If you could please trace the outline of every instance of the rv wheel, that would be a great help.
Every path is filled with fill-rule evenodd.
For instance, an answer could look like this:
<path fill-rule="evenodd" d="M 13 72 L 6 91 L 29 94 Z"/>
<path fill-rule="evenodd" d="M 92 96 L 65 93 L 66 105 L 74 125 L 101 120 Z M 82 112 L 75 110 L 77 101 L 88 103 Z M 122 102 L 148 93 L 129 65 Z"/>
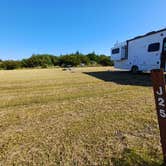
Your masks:
<path fill-rule="evenodd" d="M 131 70 L 132 73 L 135 74 L 139 72 L 139 70 L 138 66 L 133 66 Z"/>

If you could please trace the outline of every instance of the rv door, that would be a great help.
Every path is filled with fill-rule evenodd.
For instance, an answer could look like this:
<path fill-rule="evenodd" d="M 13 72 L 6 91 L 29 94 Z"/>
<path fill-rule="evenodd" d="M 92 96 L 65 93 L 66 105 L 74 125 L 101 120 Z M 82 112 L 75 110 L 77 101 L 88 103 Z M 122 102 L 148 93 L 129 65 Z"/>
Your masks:
<path fill-rule="evenodd" d="M 165 71 L 166 61 L 166 38 L 164 38 L 163 43 L 162 51 L 161 56 L 161 64 L 160 68 L 163 68 Z"/>

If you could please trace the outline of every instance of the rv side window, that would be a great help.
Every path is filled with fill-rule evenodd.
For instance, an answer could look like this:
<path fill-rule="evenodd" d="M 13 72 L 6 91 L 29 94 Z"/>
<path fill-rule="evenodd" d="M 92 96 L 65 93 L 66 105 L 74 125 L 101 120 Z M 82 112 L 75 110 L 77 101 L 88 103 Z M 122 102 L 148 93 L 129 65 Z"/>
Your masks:
<path fill-rule="evenodd" d="M 117 54 L 121 51 L 119 50 L 121 49 L 117 48 L 112 50 L 112 54 Z"/>
<path fill-rule="evenodd" d="M 164 44 L 164 51 L 166 51 L 166 41 Z"/>
<path fill-rule="evenodd" d="M 149 45 L 148 48 L 148 52 L 152 52 L 159 51 L 160 47 L 160 43 L 153 43 Z"/>

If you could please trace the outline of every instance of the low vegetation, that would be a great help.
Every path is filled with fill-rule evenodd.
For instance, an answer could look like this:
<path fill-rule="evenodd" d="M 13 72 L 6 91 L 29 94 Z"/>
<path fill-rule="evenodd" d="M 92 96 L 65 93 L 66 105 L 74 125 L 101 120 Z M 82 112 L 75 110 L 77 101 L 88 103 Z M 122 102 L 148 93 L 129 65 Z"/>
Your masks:
<path fill-rule="evenodd" d="M 0 64 L 0 69 L 10 70 L 14 69 L 23 68 L 46 68 L 56 66 L 66 67 L 69 66 L 95 66 L 99 65 L 106 66 L 112 66 L 113 64 L 113 63 L 108 56 L 104 55 L 98 55 L 94 53 L 95 52 L 85 55 L 84 55 L 78 52 L 74 53 L 76 54 L 70 54 L 58 56 L 51 55 L 47 54 L 43 54 L 33 55 L 29 58 L 28 59 L 24 59 L 20 61 L 9 60 L 3 61 L 1 59 Z"/>
<path fill-rule="evenodd" d="M 110 67 L 95 67 L 91 68 L 76 68 L 71 71 L 62 71 L 62 69 L 43 69 L 4 71 L 0 71 L 0 88 L 1 92 L 0 105 L 0 165 L 59 165 L 63 166 L 76 165 L 83 166 L 87 165 L 118 166 L 158 166 L 162 163 L 162 159 L 158 128 L 153 95 L 149 75 L 142 74 L 138 75 L 133 75 L 126 72 L 119 72 Z"/>

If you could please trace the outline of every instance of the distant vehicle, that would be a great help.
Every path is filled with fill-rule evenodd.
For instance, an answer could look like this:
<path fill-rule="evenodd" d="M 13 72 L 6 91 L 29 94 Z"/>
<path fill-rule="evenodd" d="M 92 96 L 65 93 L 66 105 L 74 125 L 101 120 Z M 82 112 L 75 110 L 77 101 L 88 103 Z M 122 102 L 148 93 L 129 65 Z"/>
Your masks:
<path fill-rule="evenodd" d="M 111 50 L 111 58 L 114 62 L 115 68 L 124 69 L 132 71 L 133 73 L 137 73 L 139 71 L 149 71 L 153 69 L 158 69 L 163 68 L 166 72 L 166 29 L 162 29 L 158 31 L 154 31 L 141 36 L 136 37 L 132 39 L 126 41 L 122 43 L 118 43 L 114 45 L 114 46 Z"/>

